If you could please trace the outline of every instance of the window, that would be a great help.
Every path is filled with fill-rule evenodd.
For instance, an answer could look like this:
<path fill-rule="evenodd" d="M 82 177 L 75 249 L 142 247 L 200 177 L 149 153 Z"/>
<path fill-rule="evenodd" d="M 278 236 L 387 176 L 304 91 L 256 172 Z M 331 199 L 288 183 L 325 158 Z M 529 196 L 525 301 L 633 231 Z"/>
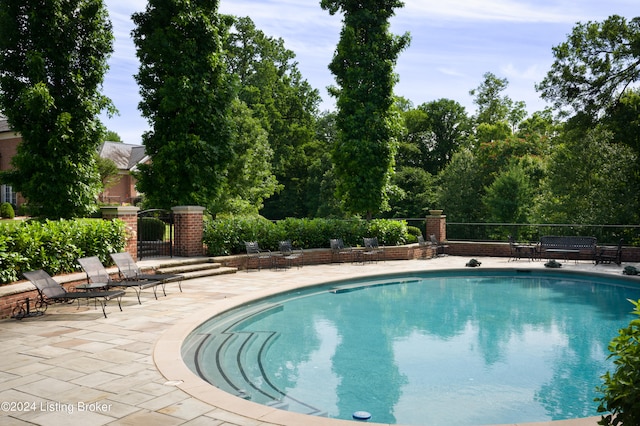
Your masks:
<path fill-rule="evenodd" d="M 0 202 L 8 202 L 14 206 L 14 208 L 17 204 L 17 196 L 10 185 L 2 185 L 0 188 L 1 189 L 0 194 Z"/>

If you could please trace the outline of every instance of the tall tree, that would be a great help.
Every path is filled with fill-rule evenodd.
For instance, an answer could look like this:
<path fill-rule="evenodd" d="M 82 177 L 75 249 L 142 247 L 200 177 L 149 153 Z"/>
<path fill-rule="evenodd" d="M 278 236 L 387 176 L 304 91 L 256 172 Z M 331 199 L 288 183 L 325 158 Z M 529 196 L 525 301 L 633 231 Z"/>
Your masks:
<path fill-rule="evenodd" d="M 315 117 L 320 99 L 319 93 L 304 80 L 297 66 L 294 52 L 286 48 L 283 40 L 266 36 L 248 17 L 230 17 L 232 24 L 229 35 L 225 43 L 225 59 L 229 72 L 239 77 L 240 83 L 239 98 L 253 111 L 253 115 L 267 132 L 269 143 L 273 151 L 273 172 L 281 186 L 279 192 L 265 201 L 265 206 L 262 210 L 262 214 L 272 219 L 280 219 L 288 216 L 303 217 L 310 214 L 304 201 L 305 196 L 308 192 L 308 171 L 311 160 L 306 154 L 306 146 L 314 141 L 315 131 Z"/>
<path fill-rule="evenodd" d="M 560 142 L 555 145 L 548 164 L 548 176 L 543 183 L 539 217 L 543 221 L 550 223 L 637 224 L 640 205 L 637 194 L 640 190 L 637 179 L 629 179 L 637 168 L 637 155 L 629 147 L 611 142 L 613 135 L 600 126 L 585 132 L 575 130 L 564 134 Z"/>
<path fill-rule="evenodd" d="M 104 128 L 98 120 L 99 113 L 106 109 L 112 110 L 110 100 L 100 93 L 113 43 L 112 27 L 102 0 L 2 0 L 0 4 L 0 107 L 13 129 L 21 134 L 22 140 L 12 161 L 14 169 L 1 175 L 2 182 L 10 184 L 27 199 L 32 213 L 52 218 L 83 216 L 95 209 L 97 196 L 101 189 L 100 180 L 95 161 L 95 152 L 101 141 Z"/>
<path fill-rule="evenodd" d="M 471 130 L 471 121 L 467 115 L 464 107 L 455 101 L 447 99 L 440 99 L 435 101 L 428 102 L 420 105 L 416 109 L 422 114 L 405 113 L 405 122 L 407 126 L 408 140 L 418 145 L 420 151 L 419 160 L 423 169 L 428 172 L 435 175 L 449 162 L 453 153 L 460 149 L 467 140 Z"/>
<path fill-rule="evenodd" d="M 256 215 L 263 206 L 263 201 L 275 192 L 278 185 L 275 177 L 272 172 L 272 163 L 273 151 L 269 145 L 267 132 L 262 128 L 258 119 L 254 118 L 251 110 L 241 100 L 237 99 L 232 103 L 234 144 L 237 154 L 234 160 L 229 166 L 227 175 L 221 195 L 215 203 L 209 206 L 211 214 L 224 213 Z"/>
<path fill-rule="evenodd" d="M 552 102 L 555 108 L 570 113 L 582 113 L 592 118 L 596 118 L 617 101 L 624 91 L 640 79 L 640 16 L 628 21 L 623 17 L 614 15 L 601 22 L 578 23 L 566 41 L 553 48 L 554 62 L 546 77 L 536 87 L 544 99 Z"/>
<path fill-rule="evenodd" d="M 404 6 L 400 0 L 370 0 L 365 2 L 348 0 L 321 0 L 321 7 L 333 15 L 340 11 L 344 13 L 343 26 L 335 54 L 329 66 L 339 87 L 332 88 L 331 92 L 336 97 L 338 138 L 333 151 L 338 194 L 349 212 L 363 214 L 370 218 L 373 213 L 387 208 L 388 198 L 387 190 L 392 174 L 400 124 L 398 114 L 391 109 L 394 101 L 393 88 L 397 78 L 393 70 L 399 54 L 410 42 L 409 34 L 394 36 L 389 31 L 389 20 L 395 9 Z"/>
<path fill-rule="evenodd" d="M 484 79 L 478 88 L 472 90 L 468 93 L 475 97 L 473 102 L 479 107 L 475 118 L 477 123 L 485 123 L 491 125 L 495 125 L 499 123 L 508 123 L 514 132 L 518 125 L 526 116 L 526 104 L 522 101 L 513 101 L 509 96 L 500 94 L 508 87 L 508 80 L 505 78 L 499 78 L 491 72 L 488 72 L 483 75 Z"/>
<path fill-rule="evenodd" d="M 148 205 L 165 208 L 177 205 L 198 205 L 207 206 L 216 201 L 223 186 L 227 169 L 234 157 L 230 108 L 235 95 L 232 78 L 227 74 L 222 56 L 222 37 L 226 28 L 217 13 L 218 0 L 150 0 L 144 12 L 134 14 L 132 18 L 136 26 L 132 32 L 141 66 L 136 77 L 142 97 L 139 107 L 153 128 L 143 135 L 143 142 L 152 160 L 150 164 L 140 165 L 138 189 L 145 194 L 145 201 Z"/>

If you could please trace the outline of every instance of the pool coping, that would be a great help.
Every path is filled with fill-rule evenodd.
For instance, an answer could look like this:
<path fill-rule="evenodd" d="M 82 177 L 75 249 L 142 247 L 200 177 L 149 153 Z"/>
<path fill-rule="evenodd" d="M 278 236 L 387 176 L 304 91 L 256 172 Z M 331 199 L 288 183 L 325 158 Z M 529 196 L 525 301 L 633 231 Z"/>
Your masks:
<path fill-rule="evenodd" d="M 234 296 L 219 301 L 208 309 L 197 312 L 174 325 L 163 333 L 154 346 L 152 356 L 157 369 L 168 381 L 189 395 L 207 404 L 254 420 L 258 422 L 286 426 L 298 426 L 302 424 L 310 426 L 353 426 L 354 421 L 307 415 L 278 409 L 243 399 L 216 388 L 192 372 L 184 362 L 181 353 L 182 344 L 189 334 L 201 324 L 212 317 L 223 313 L 244 304 L 282 293 L 348 279 L 367 277 L 378 277 L 386 275 L 394 275 L 398 273 L 373 273 L 363 269 L 350 268 L 354 271 L 348 276 L 342 276 L 338 279 L 330 279 L 325 276 L 315 277 L 304 283 L 284 283 L 275 287 L 253 293 Z M 600 420 L 600 416 L 586 418 L 528 423 L 517 423 L 521 426 L 593 426 Z M 504 267 L 483 268 L 483 270 L 542 270 L 539 265 L 530 264 L 526 267 L 509 265 Z M 611 278 L 611 273 L 578 271 L 571 270 L 570 272 L 592 276 L 602 275 Z M 407 273 L 425 271 L 421 264 L 418 268 L 402 271 Z M 443 267 L 429 270 L 441 270 L 454 271 L 461 268 Z M 383 425 L 383 423 L 366 423 L 373 425 Z"/>

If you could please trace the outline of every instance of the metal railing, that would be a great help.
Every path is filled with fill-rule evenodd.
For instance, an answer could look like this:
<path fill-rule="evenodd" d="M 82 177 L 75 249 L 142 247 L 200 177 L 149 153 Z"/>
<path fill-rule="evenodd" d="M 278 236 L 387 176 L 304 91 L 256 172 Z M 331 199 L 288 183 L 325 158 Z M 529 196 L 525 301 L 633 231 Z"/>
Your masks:
<path fill-rule="evenodd" d="M 446 222 L 447 240 L 453 241 L 457 240 L 464 241 L 507 241 L 510 235 L 519 241 L 539 241 L 541 236 L 549 235 L 572 236 L 595 236 L 599 244 L 617 244 L 621 237 L 626 245 L 640 245 L 640 225 L 604 225 L 582 224 L 526 224 L 504 223 L 466 223 Z"/>

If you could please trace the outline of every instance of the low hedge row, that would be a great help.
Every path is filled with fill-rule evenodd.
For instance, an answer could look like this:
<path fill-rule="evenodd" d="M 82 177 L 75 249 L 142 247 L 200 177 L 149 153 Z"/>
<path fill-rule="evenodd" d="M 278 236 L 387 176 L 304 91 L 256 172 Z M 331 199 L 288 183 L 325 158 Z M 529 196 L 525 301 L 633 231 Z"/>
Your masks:
<path fill-rule="evenodd" d="M 203 241 L 208 248 L 208 255 L 215 256 L 245 253 L 244 241 L 257 241 L 262 249 L 278 250 L 279 240 L 291 240 L 294 247 L 303 248 L 325 248 L 330 246 L 330 238 L 342 238 L 346 246 L 357 246 L 363 244 L 363 237 L 377 237 L 381 245 L 400 245 L 413 241 L 405 221 L 379 219 L 368 221 L 363 220 L 311 219 L 298 219 L 290 218 L 275 222 L 260 217 L 237 217 L 225 219 L 219 219 L 208 221 L 204 225 Z"/>
<path fill-rule="evenodd" d="M 34 220 L 17 223 L 13 222 L 4 224 L 0 222 L 0 283 L 9 283 L 19 280 L 22 272 L 32 270 L 43 269 L 52 275 L 76 271 L 78 267 L 76 259 L 80 257 L 97 255 L 104 264 L 111 262 L 109 253 L 122 251 L 125 246 L 125 224 L 119 220 L 108 221 L 96 219 L 79 219 L 75 220 L 46 221 L 42 222 Z"/>

